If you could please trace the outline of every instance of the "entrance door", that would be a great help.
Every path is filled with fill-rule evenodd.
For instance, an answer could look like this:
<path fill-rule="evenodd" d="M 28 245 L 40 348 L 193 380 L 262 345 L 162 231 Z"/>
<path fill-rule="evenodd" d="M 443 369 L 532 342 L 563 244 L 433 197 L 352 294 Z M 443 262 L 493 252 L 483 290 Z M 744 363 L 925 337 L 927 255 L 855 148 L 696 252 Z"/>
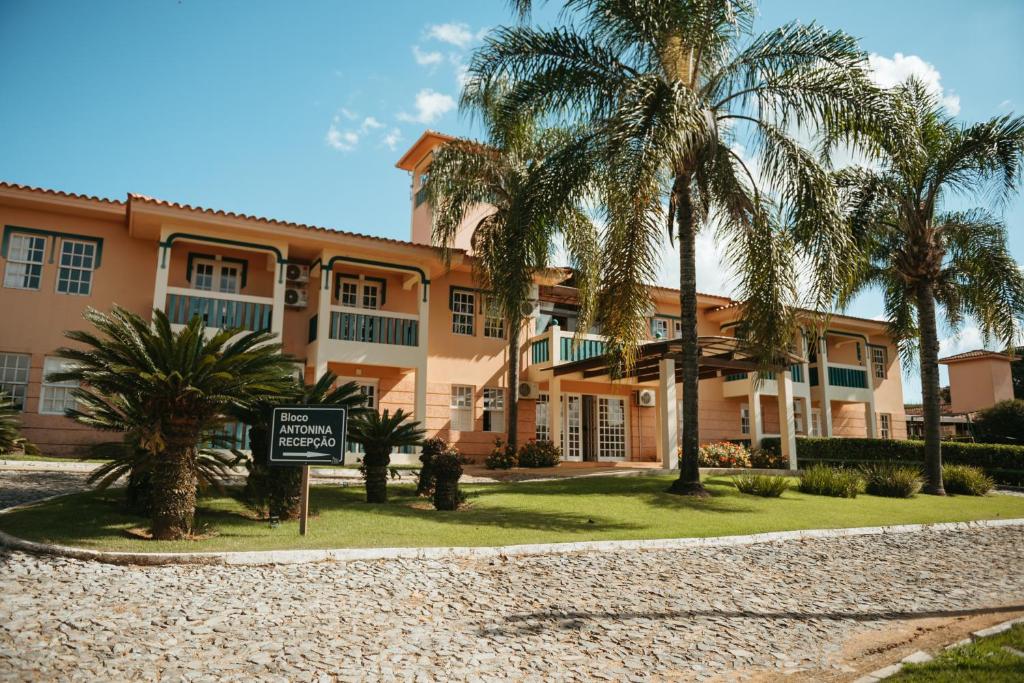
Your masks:
<path fill-rule="evenodd" d="M 626 448 L 627 439 L 626 412 L 625 399 L 616 397 L 598 397 L 597 402 L 597 459 L 604 461 L 616 461 L 625 460 L 627 455 Z"/>
<path fill-rule="evenodd" d="M 595 428 L 596 424 L 595 413 L 595 397 L 592 395 L 583 395 L 582 398 L 581 432 L 582 440 L 582 460 L 594 462 L 598 460 L 597 453 L 595 446 Z"/>
<path fill-rule="evenodd" d="M 810 436 L 815 437 L 821 436 L 820 421 L 820 409 L 816 408 L 811 410 Z"/>
<path fill-rule="evenodd" d="M 577 394 L 563 394 L 562 399 L 562 418 L 563 422 L 562 439 L 562 450 L 564 459 L 570 461 L 582 461 L 583 446 L 582 433 L 582 397 Z"/>

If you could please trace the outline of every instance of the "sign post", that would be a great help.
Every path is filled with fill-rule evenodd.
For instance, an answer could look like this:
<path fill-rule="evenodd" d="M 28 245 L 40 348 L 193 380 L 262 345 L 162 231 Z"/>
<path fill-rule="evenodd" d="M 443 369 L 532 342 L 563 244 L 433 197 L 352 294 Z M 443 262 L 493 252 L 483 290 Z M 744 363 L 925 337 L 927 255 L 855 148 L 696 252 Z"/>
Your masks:
<path fill-rule="evenodd" d="M 345 408 L 336 406 L 314 406 L 297 405 L 275 407 L 273 411 L 269 460 L 270 466 L 302 466 L 300 534 L 306 536 L 307 529 L 309 502 L 309 465 L 326 464 L 344 464 L 344 455 L 347 432 L 347 412 Z"/>

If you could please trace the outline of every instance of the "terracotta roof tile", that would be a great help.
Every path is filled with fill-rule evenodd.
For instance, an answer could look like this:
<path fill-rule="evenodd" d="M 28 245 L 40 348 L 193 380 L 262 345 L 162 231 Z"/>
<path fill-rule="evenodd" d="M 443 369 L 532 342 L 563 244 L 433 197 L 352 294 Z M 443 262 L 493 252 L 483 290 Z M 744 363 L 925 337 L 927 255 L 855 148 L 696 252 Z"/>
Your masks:
<path fill-rule="evenodd" d="M 95 196 L 68 192 L 3 181 L 0 181 L 0 189 L 12 189 L 74 199 L 80 199 L 92 201 L 118 206 L 125 205 L 124 201 Z"/>
<path fill-rule="evenodd" d="M 938 359 L 941 364 L 988 357 L 996 359 L 1005 360 L 1009 362 L 1011 360 L 1010 356 L 1003 352 L 992 351 L 983 349 L 977 349 Z"/>

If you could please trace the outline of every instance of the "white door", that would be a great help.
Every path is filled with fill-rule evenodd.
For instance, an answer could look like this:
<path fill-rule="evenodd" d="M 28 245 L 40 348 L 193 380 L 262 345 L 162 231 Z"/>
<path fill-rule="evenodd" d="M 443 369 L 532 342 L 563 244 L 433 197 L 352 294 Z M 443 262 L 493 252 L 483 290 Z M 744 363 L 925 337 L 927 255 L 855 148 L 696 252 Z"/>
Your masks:
<path fill-rule="evenodd" d="M 811 409 L 811 432 L 810 436 L 817 437 L 821 435 L 820 424 L 820 409 Z"/>
<path fill-rule="evenodd" d="M 577 394 L 564 394 L 562 398 L 562 417 L 563 421 L 562 440 L 563 459 L 571 461 L 582 461 L 582 396 Z"/>
<path fill-rule="evenodd" d="M 598 460 L 605 461 L 617 461 L 626 459 L 626 446 L 627 436 L 625 399 L 616 397 L 598 397 L 598 436 L 597 440 L 598 452 Z"/>

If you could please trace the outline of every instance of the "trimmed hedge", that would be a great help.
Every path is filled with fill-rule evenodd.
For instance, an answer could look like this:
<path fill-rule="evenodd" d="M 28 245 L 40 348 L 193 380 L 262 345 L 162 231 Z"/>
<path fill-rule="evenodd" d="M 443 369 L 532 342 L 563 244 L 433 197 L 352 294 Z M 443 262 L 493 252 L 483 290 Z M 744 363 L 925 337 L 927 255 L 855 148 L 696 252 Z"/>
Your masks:
<path fill-rule="evenodd" d="M 917 440 L 799 437 L 797 441 L 798 466 L 802 468 L 818 463 L 839 466 L 855 467 L 865 463 L 880 462 L 894 462 L 921 465 L 924 461 L 924 442 Z M 942 463 L 968 465 L 980 467 L 1000 484 L 1024 485 L 1024 446 L 942 441 Z M 766 438 L 762 440 L 762 448 L 777 453 L 781 451 L 780 438 Z"/>

